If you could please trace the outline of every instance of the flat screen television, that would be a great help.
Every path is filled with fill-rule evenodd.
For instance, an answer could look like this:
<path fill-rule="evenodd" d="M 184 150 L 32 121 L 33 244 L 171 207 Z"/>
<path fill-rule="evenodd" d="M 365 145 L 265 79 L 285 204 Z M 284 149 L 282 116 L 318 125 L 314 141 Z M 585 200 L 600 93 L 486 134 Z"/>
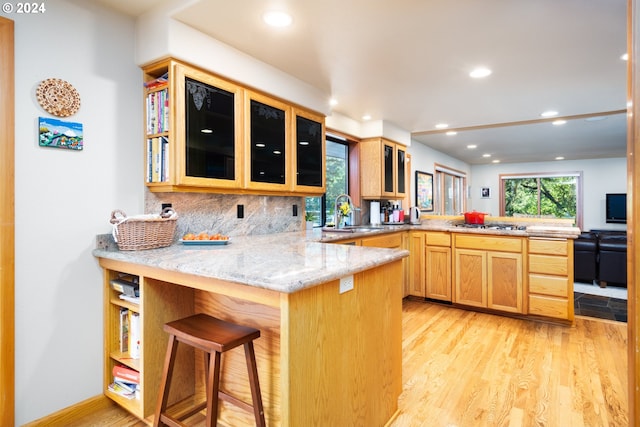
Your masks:
<path fill-rule="evenodd" d="M 607 193 L 606 196 L 606 223 L 627 223 L 626 193 Z"/>

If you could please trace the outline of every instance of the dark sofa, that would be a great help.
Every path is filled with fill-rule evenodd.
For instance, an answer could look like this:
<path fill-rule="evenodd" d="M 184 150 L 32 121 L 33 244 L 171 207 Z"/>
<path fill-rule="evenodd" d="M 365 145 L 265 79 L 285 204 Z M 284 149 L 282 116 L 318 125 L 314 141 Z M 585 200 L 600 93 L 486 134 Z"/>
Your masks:
<path fill-rule="evenodd" d="M 574 280 L 578 282 L 597 283 L 602 287 L 606 287 L 609 283 L 620 286 L 627 287 L 627 270 L 626 265 L 627 237 L 625 231 L 598 230 L 592 230 L 588 232 L 583 232 L 574 242 Z"/>

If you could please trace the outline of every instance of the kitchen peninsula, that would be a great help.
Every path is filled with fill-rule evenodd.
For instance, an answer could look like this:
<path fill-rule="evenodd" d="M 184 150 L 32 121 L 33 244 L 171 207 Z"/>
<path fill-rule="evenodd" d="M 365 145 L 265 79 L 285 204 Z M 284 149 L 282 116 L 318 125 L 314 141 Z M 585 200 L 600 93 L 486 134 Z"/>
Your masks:
<path fill-rule="evenodd" d="M 402 261 L 409 251 L 327 244 L 307 239 L 304 232 L 233 238 L 227 246 L 184 246 L 178 243 L 166 248 L 142 251 L 119 251 L 112 242 L 99 240 L 94 253 L 104 271 L 105 309 L 105 388 L 112 380 L 111 371 L 114 365 L 125 364 L 139 371 L 141 378 L 141 397 L 129 400 L 108 391 L 107 395 L 141 419 L 151 422 L 155 405 L 167 338 L 161 326 L 166 322 L 198 312 L 205 312 L 220 318 L 260 329 L 261 336 L 255 343 L 258 368 L 267 424 L 271 426 L 327 425 L 382 426 L 394 417 L 402 385 L 401 351 Z M 201 355 L 186 354 L 176 365 L 181 379 L 175 383 L 176 393 L 170 397 L 176 411 L 204 396 Z M 140 359 L 132 360 L 118 350 L 118 314 L 123 308 L 139 312 L 142 325 Z M 249 402 L 250 394 L 242 351 L 225 353 L 221 387 Z M 110 285 L 111 280 L 124 274 L 136 277 L 140 285 L 140 306 L 120 300 Z M 253 425 L 252 415 L 222 403 L 219 416 L 227 425 Z"/>

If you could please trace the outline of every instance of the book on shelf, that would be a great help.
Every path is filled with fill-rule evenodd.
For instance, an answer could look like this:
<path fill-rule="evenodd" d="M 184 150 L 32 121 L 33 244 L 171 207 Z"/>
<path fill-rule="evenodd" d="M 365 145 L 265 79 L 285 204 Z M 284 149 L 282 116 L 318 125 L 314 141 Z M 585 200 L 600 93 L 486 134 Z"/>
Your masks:
<path fill-rule="evenodd" d="M 168 84 L 168 71 L 161 76 L 152 80 L 145 82 L 144 83 L 144 87 L 150 90 L 159 87 L 161 87 Z"/>
<path fill-rule="evenodd" d="M 161 136 L 147 139 L 147 182 L 164 182 L 168 181 L 169 175 L 169 159 L 168 138 Z"/>
<path fill-rule="evenodd" d="M 124 387 L 121 383 L 116 382 L 112 382 L 108 387 L 108 390 L 112 392 L 128 399 L 133 399 L 140 395 L 134 390 L 135 391 L 130 391 L 128 387 Z"/>
<path fill-rule="evenodd" d="M 121 365 L 115 365 L 112 369 L 112 375 L 116 378 L 120 379 L 123 382 L 138 384 L 140 381 L 140 374 L 137 370 Z"/>
<path fill-rule="evenodd" d="M 168 89 L 164 89 L 149 93 L 146 97 L 146 122 L 147 134 L 156 134 L 169 131 L 169 100 Z"/>
<path fill-rule="evenodd" d="M 119 297 L 119 299 L 138 305 L 140 304 L 140 297 L 135 297 L 128 295 L 124 294 L 120 294 Z"/>
<path fill-rule="evenodd" d="M 118 292 L 127 295 L 135 297 L 139 295 L 139 285 L 137 276 L 121 276 L 110 281 L 111 287 Z"/>
<path fill-rule="evenodd" d="M 119 319 L 119 350 L 124 353 L 128 352 L 129 338 L 129 310 L 125 308 L 120 308 Z"/>
<path fill-rule="evenodd" d="M 129 346 L 129 354 L 132 359 L 140 359 L 140 338 L 141 336 L 140 317 L 139 313 L 129 311 Z"/>

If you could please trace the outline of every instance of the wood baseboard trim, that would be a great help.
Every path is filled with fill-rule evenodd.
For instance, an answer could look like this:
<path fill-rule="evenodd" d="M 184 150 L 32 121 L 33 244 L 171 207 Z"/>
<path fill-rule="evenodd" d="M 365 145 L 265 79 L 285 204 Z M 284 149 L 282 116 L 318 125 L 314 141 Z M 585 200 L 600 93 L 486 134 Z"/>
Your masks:
<path fill-rule="evenodd" d="M 113 406 L 115 403 L 103 395 L 97 395 L 51 414 L 39 419 L 23 425 L 23 427 L 41 427 L 64 426 L 73 425 L 75 421 L 95 412 Z"/>

